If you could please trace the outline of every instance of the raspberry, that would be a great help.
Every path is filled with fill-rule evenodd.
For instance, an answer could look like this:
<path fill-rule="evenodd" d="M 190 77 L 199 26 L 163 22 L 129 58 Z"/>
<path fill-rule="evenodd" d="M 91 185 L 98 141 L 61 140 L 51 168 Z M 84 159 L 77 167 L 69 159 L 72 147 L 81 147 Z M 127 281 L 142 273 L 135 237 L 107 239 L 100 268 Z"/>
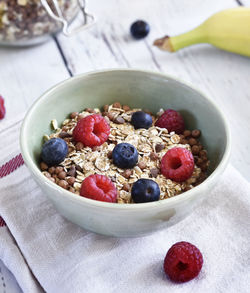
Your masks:
<path fill-rule="evenodd" d="M 168 251 L 164 260 L 164 270 L 171 280 L 175 282 L 186 282 L 191 280 L 196 277 L 199 273 L 202 267 L 203 263 L 203 258 L 201 253 L 199 249 L 195 246 L 190 243 L 186 242 L 178 242 L 171 247 Z"/>
<path fill-rule="evenodd" d="M 186 180 L 191 177 L 192 174 L 194 169 L 194 160 L 193 156 L 191 152 L 184 148 L 178 147 L 176 147 L 171 149 L 162 157 L 161 164 L 161 172 L 165 177 L 175 181 L 177 182 L 181 182 Z"/>
<path fill-rule="evenodd" d="M 185 124 L 183 119 L 181 115 L 176 111 L 171 109 L 168 109 L 164 111 L 164 112 L 159 118 L 156 122 L 155 125 L 162 128 L 165 128 L 170 132 L 174 131 L 175 133 L 180 134 L 185 130 Z"/>
<path fill-rule="evenodd" d="M 107 140 L 110 133 L 110 127 L 108 123 L 101 115 L 95 114 L 94 115 L 90 115 L 78 121 L 77 125 L 74 129 L 73 134 L 74 140 L 77 142 L 81 142 L 86 146 L 92 147 L 101 145 Z"/>
<path fill-rule="evenodd" d="M 5 116 L 6 110 L 4 104 L 4 100 L 2 96 L 0 96 L 0 119 L 3 119 Z"/>
<path fill-rule="evenodd" d="M 80 194 L 81 196 L 100 201 L 111 202 L 116 202 L 117 195 L 117 191 L 114 184 L 112 182 L 109 178 L 103 175 L 102 175 L 94 174 L 96 175 L 91 175 L 84 179 L 81 186 Z"/>

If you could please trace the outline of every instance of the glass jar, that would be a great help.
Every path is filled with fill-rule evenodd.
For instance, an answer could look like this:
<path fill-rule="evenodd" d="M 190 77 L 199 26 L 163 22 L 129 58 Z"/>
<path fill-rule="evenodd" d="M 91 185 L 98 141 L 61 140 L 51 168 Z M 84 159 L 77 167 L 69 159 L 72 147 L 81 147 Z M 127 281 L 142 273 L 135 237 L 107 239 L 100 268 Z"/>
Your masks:
<path fill-rule="evenodd" d="M 69 31 L 69 26 L 80 10 L 83 12 L 84 20 L 84 24 L 79 28 L 77 30 L 85 28 L 89 25 L 89 20 L 92 24 L 94 21 L 94 17 L 85 12 L 85 0 L 0 0 L 0 44 L 5 45 L 24 46 L 37 44 L 46 41 L 50 35 L 58 32 L 63 31 L 65 35 L 70 35 L 73 33 Z"/>

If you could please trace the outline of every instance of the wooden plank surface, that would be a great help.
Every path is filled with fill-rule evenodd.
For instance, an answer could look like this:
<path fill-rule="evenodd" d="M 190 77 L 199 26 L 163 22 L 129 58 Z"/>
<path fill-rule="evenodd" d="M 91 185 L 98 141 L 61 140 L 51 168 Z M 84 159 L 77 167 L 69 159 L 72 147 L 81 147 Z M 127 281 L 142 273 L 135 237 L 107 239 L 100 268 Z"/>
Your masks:
<path fill-rule="evenodd" d="M 93 28 L 78 35 L 69 40 L 61 35 L 58 39 L 73 74 L 84 72 L 96 69 L 119 67 L 125 67 L 140 68 L 164 72 L 182 79 L 198 87 L 213 98 L 224 111 L 230 123 L 233 139 L 232 164 L 250 181 L 250 159 L 249 153 L 250 137 L 246 134 L 250 131 L 248 110 L 250 106 L 249 86 L 250 82 L 250 59 L 216 49 L 209 45 L 199 45 L 188 48 L 174 54 L 162 52 L 152 46 L 153 40 L 166 34 L 173 35 L 186 31 L 196 26 L 212 14 L 221 10 L 239 6 L 235 0 L 195 0 L 189 1 L 181 0 L 177 1 L 165 0 L 154 1 L 150 0 L 136 0 L 129 5 L 127 1 L 119 0 L 107 0 L 102 6 L 98 0 L 93 0 L 88 2 L 89 11 L 93 12 L 98 18 L 98 22 Z M 129 26 L 135 19 L 144 19 L 151 24 L 151 32 L 147 39 L 140 41 L 134 41 L 129 34 Z"/>
<path fill-rule="evenodd" d="M 250 0 L 237 0 L 239 1 L 236 0 L 236 3 L 237 1 L 239 5 L 245 6 L 249 7 L 250 5 Z"/>
<path fill-rule="evenodd" d="M 11 119 L 17 115 L 27 110 L 30 105 L 45 91 L 62 80 L 69 77 L 68 73 L 65 67 L 56 45 L 53 40 L 43 45 L 29 48 L 0 48 L 0 94 L 5 97 L 7 112 L 6 119 Z"/>
<path fill-rule="evenodd" d="M 177 62 L 179 56 L 172 56 L 168 59 L 165 52 L 165 59 L 157 61 L 155 54 L 162 56 L 156 48 L 152 48 L 152 43 L 155 38 L 167 34 L 174 35 L 185 31 L 192 28 L 214 13 L 223 9 L 234 7 L 238 6 L 235 0 L 195 0 L 189 1 L 181 0 L 177 1 L 167 0 L 160 0 L 156 1 L 148 0 L 136 0 L 129 5 L 124 0 L 109 0 L 105 1 L 105 5 L 100 5 L 99 0 L 93 0 L 88 2 L 89 10 L 97 16 L 97 24 L 92 28 L 70 39 L 60 35 L 59 40 L 71 69 L 74 74 L 97 68 L 124 67 L 138 67 L 147 69 L 162 70 L 159 61 L 164 65 L 168 65 L 168 70 L 176 72 L 174 67 L 168 62 Z M 147 39 L 140 41 L 134 41 L 129 34 L 129 28 L 132 22 L 137 19 L 145 19 L 151 24 L 151 33 Z M 179 74 L 184 71 L 182 66 Z"/>

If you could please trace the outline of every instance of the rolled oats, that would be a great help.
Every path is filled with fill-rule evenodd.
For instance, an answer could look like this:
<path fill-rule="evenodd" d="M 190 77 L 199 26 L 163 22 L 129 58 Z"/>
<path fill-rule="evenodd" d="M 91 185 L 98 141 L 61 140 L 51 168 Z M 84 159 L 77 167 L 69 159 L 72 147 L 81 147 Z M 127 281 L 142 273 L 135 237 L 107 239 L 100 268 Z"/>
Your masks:
<path fill-rule="evenodd" d="M 131 109 L 127 106 L 123 107 L 118 103 L 111 105 L 105 105 L 104 108 L 106 117 L 112 117 L 109 122 L 111 130 L 108 141 L 98 147 L 92 149 L 70 140 L 67 141 L 70 151 L 67 158 L 59 165 L 64 168 L 65 175 L 69 176 L 64 180 L 59 180 L 57 184 L 70 190 L 74 190 L 74 193 L 79 194 L 82 181 L 87 177 L 93 174 L 100 174 L 108 176 L 114 183 L 118 191 L 117 203 L 132 203 L 131 195 L 130 191 L 133 183 L 140 178 L 149 178 L 157 182 L 160 188 L 160 200 L 175 196 L 191 188 L 200 183 L 200 177 L 204 177 L 200 167 L 206 169 L 209 163 L 206 151 L 199 151 L 199 157 L 194 161 L 199 162 L 199 167 L 196 164 L 191 178 L 184 182 L 178 183 L 164 177 L 160 172 L 160 163 L 161 159 L 168 150 L 174 147 L 180 147 L 185 148 L 191 151 L 190 143 L 182 144 L 180 136 L 173 132 L 168 133 L 167 129 L 153 126 L 148 129 L 135 129 L 129 122 L 133 113 L 142 109 Z M 132 169 L 124 170 L 115 166 L 112 161 L 112 152 L 116 144 L 123 142 L 130 143 L 138 149 L 138 164 Z M 60 137 L 66 140 L 70 137 L 76 124 L 79 119 L 91 115 L 92 111 L 86 110 L 76 115 L 71 115 L 72 119 L 66 119 L 62 124 L 62 129 L 58 128 L 57 123 L 53 120 L 53 127 L 56 131 L 47 138 Z M 47 171 L 42 171 L 46 177 L 51 176 Z M 99 113 L 100 109 L 94 109 L 95 113 Z M 196 152 L 198 148 L 194 148 Z M 64 174 L 60 177 L 64 178 Z"/>
<path fill-rule="evenodd" d="M 47 135 L 44 135 L 43 138 L 44 143 L 45 142 L 49 140 L 51 138 Z"/>
<path fill-rule="evenodd" d="M 56 119 L 54 119 L 51 121 L 51 125 L 53 130 L 57 130 L 58 128 L 58 123 Z"/>

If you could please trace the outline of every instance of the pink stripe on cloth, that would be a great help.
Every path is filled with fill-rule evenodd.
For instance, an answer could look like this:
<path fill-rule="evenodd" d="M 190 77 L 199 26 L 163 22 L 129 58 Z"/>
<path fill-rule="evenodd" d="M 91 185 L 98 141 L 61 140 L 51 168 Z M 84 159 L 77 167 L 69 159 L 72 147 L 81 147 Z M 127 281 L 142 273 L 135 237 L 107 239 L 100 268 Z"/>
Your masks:
<path fill-rule="evenodd" d="M 17 169 L 24 164 L 24 162 L 21 154 L 20 154 L 13 158 L 2 166 L 0 168 L 0 178 L 2 178 L 8 175 L 13 172 Z"/>
<path fill-rule="evenodd" d="M 16 170 L 17 169 L 24 164 L 24 162 L 21 154 L 20 154 L 13 158 L 2 166 L 0 168 L 0 178 L 2 178 L 10 174 Z M 6 224 L 2 217 L 0 215 L 0 227 L 6 226 Z"/>
<path fill-rule="evenodd" d="M 6 224 L 2 217 L 0 217 L 0 227 L 2 227 L 6 226 Z"/>

